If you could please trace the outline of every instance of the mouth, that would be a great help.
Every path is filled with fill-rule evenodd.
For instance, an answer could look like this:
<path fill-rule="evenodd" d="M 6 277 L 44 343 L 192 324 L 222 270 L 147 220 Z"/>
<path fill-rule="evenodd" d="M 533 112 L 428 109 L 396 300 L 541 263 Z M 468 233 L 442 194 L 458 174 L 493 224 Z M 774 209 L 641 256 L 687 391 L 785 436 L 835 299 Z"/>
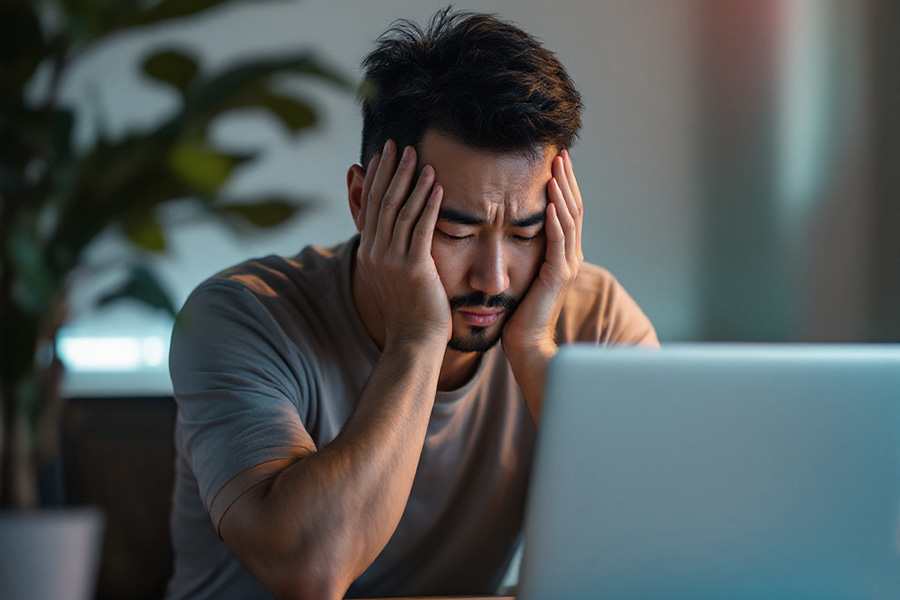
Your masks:
<path fill-rule="evenodd" d="M 504 309 L 483 309 L 469 307 L 462 308 L 457 311 L 467 325 L 481 327 L 486 327 L 494 324 L 499 321 Z"/>

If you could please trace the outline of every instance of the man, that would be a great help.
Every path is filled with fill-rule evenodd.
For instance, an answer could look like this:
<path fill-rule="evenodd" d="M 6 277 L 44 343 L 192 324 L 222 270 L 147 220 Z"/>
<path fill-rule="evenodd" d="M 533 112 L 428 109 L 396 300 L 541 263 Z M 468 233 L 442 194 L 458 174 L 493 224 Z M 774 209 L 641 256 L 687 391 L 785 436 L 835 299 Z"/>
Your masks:
<path fill-rule="evenodd" d="M 490 17 L 441 11 L 426 32 L 404 21 L 385 33 L 366 60 L 362 162 L 347 172 L 349 206 L 360 235 L 333 249 L 308 248 L 292 259 L 273 257 L 247 262 L 207 280 L 189 298 L 172 338 L 171 369 L 178 404 L 176 485 L 172 521 L 176 566 L 169 598 L 314 598 L 486 594 L 498 587 L 519 539 L 525 493 L 547 365 L 561 342 L 656 344 L 655 332 L 646 317 L 605 270 L 582 263 L 581 238 L 583 203 L 568 151 L 580 126 L 581 99 L 560 62 L 525 32 Z"/>

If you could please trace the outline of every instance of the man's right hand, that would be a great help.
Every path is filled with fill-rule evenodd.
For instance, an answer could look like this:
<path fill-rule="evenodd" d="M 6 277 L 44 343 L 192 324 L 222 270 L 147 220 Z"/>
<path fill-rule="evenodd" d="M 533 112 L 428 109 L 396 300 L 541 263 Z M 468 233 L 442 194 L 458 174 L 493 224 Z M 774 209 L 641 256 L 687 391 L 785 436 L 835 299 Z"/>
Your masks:
<path fill-rule="evenodd" d="M 369 163 L 364 180 L 358 224 L 361 232 L 357 258 L 357 269 L 370 298 L 381 314 L 385 329 L 385 347 L 411 341 L 418 342 L 440 338 L 444 345 L 450 338 L 452 330 L 449 302 L 431 254 L 433 236 L 443 192 L 442 187 L 435 183 L 434 169 L 429 165 L 424 166 L 414 186 L 417 158 L 415 149 L 409 146 L 404 149 L 398 164 L 396 147 L 393 141 L 387 140 L 382 153 L 375 155 Z"/>

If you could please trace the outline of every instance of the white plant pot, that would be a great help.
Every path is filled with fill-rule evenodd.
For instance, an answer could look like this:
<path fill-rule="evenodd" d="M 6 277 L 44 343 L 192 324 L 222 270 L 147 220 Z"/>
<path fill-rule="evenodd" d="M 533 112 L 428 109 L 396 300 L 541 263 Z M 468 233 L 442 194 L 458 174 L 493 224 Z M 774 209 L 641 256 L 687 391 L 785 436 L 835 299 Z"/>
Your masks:
<path fill-rule="evenodd" d="M 0 511 L 0 600 L 89 600 L 94 596 L 102 541 L 103 515 L 98 508 L 68 508 L 28 511 Z"/>

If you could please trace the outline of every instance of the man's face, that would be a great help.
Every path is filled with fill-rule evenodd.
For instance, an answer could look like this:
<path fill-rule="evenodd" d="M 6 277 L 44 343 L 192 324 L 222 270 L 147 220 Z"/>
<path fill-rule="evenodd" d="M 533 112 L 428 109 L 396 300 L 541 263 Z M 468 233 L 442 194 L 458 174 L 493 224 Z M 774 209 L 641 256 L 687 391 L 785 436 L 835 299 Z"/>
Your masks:
<path fill-rule="evenodd" d="M 544 219 L 547 203 L 546 186 L 551 177 L 551 163 L 556 153 L 547 148 L 535 158 L 513 154 L 497 154 L 474 149 L 430 130 L 423 138 L 419 148 L 419 165 L 431 164 L 444 191 L 432 247 L 432 255 L 451 304 L 453 330 L 449 348 L 463 352 L 483 352 L 491 348 L 500 338 L 503 326 L 536 277 L 545 253 Z"/>

